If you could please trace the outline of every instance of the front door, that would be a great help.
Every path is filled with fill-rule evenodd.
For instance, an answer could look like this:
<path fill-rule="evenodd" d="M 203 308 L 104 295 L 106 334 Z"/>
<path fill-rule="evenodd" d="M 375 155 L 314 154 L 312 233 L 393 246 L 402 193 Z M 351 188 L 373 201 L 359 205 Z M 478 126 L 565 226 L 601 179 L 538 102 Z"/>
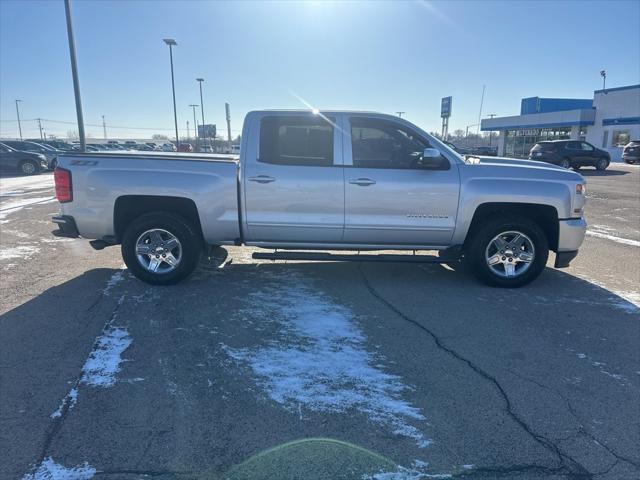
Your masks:
<path fill-rule="evenodd" d="M 345 138 L 345 226 L 344 241 L 348 243 L 408 246 L 444 246 L 450 243 L 455 226 L 459 191 L 459 174 L 457 166 L 443 156 L 439 167 L 427 169 L 422 160 L 424 149 L 431 146 L 427 140 L 404 124 L 381 118 L 351 117 L 349 131 L 351 139 Z"/>
<path fill-rule="evenodd" d="M 337 243 L 341 240 L 344 226 L 344 186 L 340 132 L 335 126 L 334 119 L 320 115 L 304 114 L 267 115 L 258 120 L 254 128 L 259 128 L 259 142 L 245 155 L 244 184 L 247 243 L 297 243 L 310 244 Z"/>

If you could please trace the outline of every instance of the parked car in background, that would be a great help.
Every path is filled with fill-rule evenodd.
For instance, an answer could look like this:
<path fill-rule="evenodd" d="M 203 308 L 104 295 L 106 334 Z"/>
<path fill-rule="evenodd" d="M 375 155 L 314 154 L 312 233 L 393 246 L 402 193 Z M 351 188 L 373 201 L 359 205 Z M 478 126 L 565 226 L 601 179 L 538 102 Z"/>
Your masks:
<path fill-rule="evenodd" d="M 152 150 L 156 151 L 160 151 L 162 149 L 161 146 L 154 142 L 147 142 L 144 144 L 152 148 Z"/>
<path fill-rule="evenodd" d="M 48 163 L 46 158 L 43 154 L 32 152 L 17 150 L 9 146 L 4 143 L 0 143 L 0 169 L 5 172 L 18 173 L 31 175 L 48 169 Z"/>
<path fill-rule="evenodd" d="M 174 144 L 172 143 L 164 143 L 162 146 L 162 151 L 169 152 L 175 152 L 176 150 L 176 148 Z"/>
<path fill-rule="evenodd" d="M 193 152 L 193 148 L 191 144 L 187 143 L 179 143 L 177 151 L 180 152 Z"/>
<path fill-rule="evenodd" d="M 213 149 L 211 145 L 203 145 L 201 146 L 200 147 L 200 152 L 205 153 L 213 153 Z"/>
<path fill-rule="evenodd" d="M 4 144 L 16 150 L 41 154 L 45 156 L 46 158 L 49 169 L 54 169 L 57 164 L 57 157 L 61 152 L 53 147 L 30 141 L 8 140 L 3 142 Z"/>
<path fill-rule="evenodd" d="M 622 158 L 626 163 L 631 164 L 640 163 L 640 140 L 632 140 L 624 147 L 623 152 Z"/>
<path fill-rule="evenodd" d="M 51 146 L 51 147 L 60 151 L 66 152 L 74 150 L 73 149 L 73 145 L 67 142 L 60 140 L 46 140 L 38 143 L 42 143 L 40 144 Z"/>
<path fill-rule="evenodd" d="M 134 148 L 139 144 L 135 141 L 131 141 L 129 140 L 124 142 L 124 146 L 128 148 Z"/>
<path fill-rule="evenodd" d="M 556 140 L 552 141 L 545 141 L 536 143 L 529 152 L 529 159 L 550 163 L 566 168 L 571 168 L 578 169 L 584 166 L 592 166 L 599 170 L 605 170 L 611 162 L 610 155 L 607 151 L 599 149 L 587 142 L 575 140 Z"/>
<path fill-rule="evenodd" d="M 457 146 L 451 142 L 445 141 L 444 143 L 455 151 L 461 155 L 467 155 L 471 154 L 471 149 L 470 149 L 466 147 L 461 147 Z"/>
<path fill-rule="evenodd" d="M 480 156 L 497 156 L 497 147 L 483 146 L 478 146 L 471 149 L 470 148 L 470 153 L 471 155 Z"/>
<path fill-rule="evenodd" d="M 106 145 L 97 143 L 89 143 L 91 144 L 87 144 L 87 146 L 90 146 L 97 149 L 97 150 L 102 151 L 108 150 L 108 148 Z"/>
<path fill-rule="evenodd" d="M 240 146 L 238 145 L 231 145 L 231 147 L 230 148 L 226 146 L 224 147 L 223 152 L 225 154 L 236 154 L 236 155 L 240 153 Z"/>

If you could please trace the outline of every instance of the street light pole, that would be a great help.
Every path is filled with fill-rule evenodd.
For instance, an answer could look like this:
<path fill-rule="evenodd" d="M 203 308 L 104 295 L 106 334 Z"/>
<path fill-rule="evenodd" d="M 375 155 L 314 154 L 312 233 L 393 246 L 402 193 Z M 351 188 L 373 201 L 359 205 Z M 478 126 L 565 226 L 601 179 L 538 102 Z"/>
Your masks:
<path fill-rule="evenodd" d="M 105 119 L 105 115 L 102 115 L 103 134 L 105 140 L 107 140 L 107 133 Z"/>
<path fill-rule="evenodd" d="M 200 86 L 200 112 L 202 115 L 202 128 L 204 134 L 205 125 L 204 120 L 204 103 L 202 100 L 202 82 L 204 82 L 204 78 L 196 78 L 196 83 L 197 81 Z"/>
<path fill-rule="evenodd" d="M 196 119 L 196 114 L 195 109 L 200 105 L 194 104 L 190 104 L 189 107 L 192 107 L 193 111 L 194 124 L 194 135 L 196 139 L 196 150 L 199 150 L 199 145 Z"/>
<path fill-rule="evenodd" d="M 80 143 L 80 148 L 82 152 L 86 152 L 86 141 L 84 127 L 83 115 L 81 102 L 79 81 L 74 38 L 71 15 L 70 0 L 64 0 L 69 47 L 75 98 L 78 128 Z"/>
<path fill-rule="evenodd" d="M 407 112 L 401 111 L 397 111 L 396 113 L 398 114 L 399 118 L 402 118 L 402 115 Z"/>
<path fill-rule="evenodd" d="M 19 102 L 22 102 L 22 100 L 16 99 L 15 102 L 16 107 L 17 119 L 18 123 L 20 140 L 23 140 L 22 132 L 21 127 L 21 123 L 19 111 Z"/>
<path fill-rule="evenodd" d="M 176 104 L 175 89 L 174 72 L 172 51 L 172 47 L 177 45 L 177 42 L 173 39 L 163 39 L 164 43 L 169 46 L 170 56 L 171 71 L 172 89 L 173 99 L 174 115 L 174 119 L 176 142 L 176 148 L 178 147 L 179 143 L 178 125 Z"/>

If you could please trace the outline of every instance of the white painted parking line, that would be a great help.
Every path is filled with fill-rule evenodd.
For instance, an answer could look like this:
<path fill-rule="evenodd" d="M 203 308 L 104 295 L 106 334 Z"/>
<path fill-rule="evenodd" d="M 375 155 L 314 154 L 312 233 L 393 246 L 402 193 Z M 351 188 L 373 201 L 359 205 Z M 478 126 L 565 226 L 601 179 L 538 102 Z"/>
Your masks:
<path fill-rule="evenodd" d="M 640 241 L 632 239 L 625 238 L 612 234 L 617 232 L 616 230 L 605 226 L 595 225 L 587 230 L 586 234 L 593 237 L 601 238 L 613 241 L 622 244 L 638 247 L 640 246 Z"/>

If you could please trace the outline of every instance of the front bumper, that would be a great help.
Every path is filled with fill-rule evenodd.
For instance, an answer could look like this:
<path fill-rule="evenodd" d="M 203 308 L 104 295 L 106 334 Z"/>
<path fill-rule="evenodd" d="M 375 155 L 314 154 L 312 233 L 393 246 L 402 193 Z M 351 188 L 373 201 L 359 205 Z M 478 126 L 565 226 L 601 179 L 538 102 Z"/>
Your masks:
<path fill-rule="evenodd" d="M 570 261 L 577 255 L 578 251 L 584 240 L 587 227 L 586 221 L 582 218 L 576 219 L 559 220 L 559 231 L 558 246 L 556 254 L 555 268 L 563 268 L 569 266 Z"/>
<path fill-rule="evenodd" d="M 59 237 L 74 238 L 80 237 L 75 220 L 73 217 L 65 215 L 60 216 L 52 217 L 52 222 L 56 223 L 58 227 L 58 230 L 53 231 L 52 234 Z"/>

